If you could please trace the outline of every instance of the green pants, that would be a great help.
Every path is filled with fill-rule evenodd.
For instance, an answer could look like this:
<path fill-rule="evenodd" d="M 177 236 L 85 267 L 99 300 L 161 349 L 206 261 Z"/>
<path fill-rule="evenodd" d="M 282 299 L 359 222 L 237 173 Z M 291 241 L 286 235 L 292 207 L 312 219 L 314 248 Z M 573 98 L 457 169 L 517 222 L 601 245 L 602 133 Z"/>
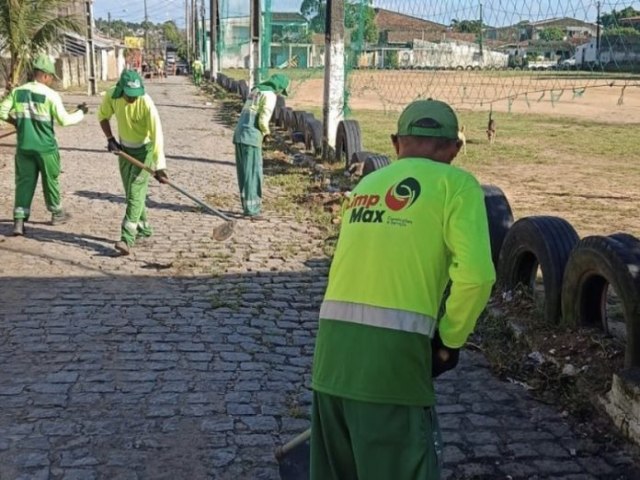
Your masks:
<path fill-rule="evenodd" d="M 442 444 L 434 408 L 401 406 L 361 402 L 314 392 L 312 413 L 311 458 L 310 480 L 436 480 L 440 478 L 440 464 Z"/>
<path fill-rule="evenodd" d="M 196 71 L 193 72 L 194 82 L 196 86 L 200 86 L 202 78 L 202 72 Z"/>
<path fill-rule="evenodd" d="M 119 166 L 122 182 L 124 187 L 126 203 L 126 210 L 121 229 L 121 238 L 127 245 L 132 246 L 138 237 L 147 237 L 152 235 L 153 231 L 147 220 L 147 213 L 145 204 L 149 181 L 151 176 L 148 172 L 137 167 L 120 157 L 119 160 Z M 148 145 L 144 147 L 135 149 L 123 147 L 123 151 L 144 163 L 147 167 L 153 167 L 153 158 L 151 146 Z"/>
<path fill-rule="evenodd" d="M 263 174 L 263 164 L 261 147 L 250 146 L 245 144 L 235 143 L 235 152 L 238 183 L 243 211 L 245 215 L 255 216 L 259 214 L 261 210 L 261 205 Z"/>
<path fill-rule="evenodd" d="M 61 169 L 60 157 L 58 151 L 47 153 L 17 150 L 15 157 L 15 180 L 16 186 L 15 190 L 14 219 L 21 219 L 28 220 L 31 212 L 31 206 L 37 183 L 39 174 L 41 175 L 44 199 L 48 211 L 55 214 L 62 212 L 60 188 L 58 179 Z"/>

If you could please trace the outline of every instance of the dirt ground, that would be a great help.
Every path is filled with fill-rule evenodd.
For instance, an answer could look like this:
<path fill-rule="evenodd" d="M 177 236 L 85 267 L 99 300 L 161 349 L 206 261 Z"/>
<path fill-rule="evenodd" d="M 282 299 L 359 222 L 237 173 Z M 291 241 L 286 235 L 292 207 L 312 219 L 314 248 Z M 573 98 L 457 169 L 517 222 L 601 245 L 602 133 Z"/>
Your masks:
<path fill-rule="evenodd" d="M 630 78 L 591 78 L 579 75 L 557 75 L 530 73 L 504 72 L 497 73 L 458 71 L 441 71 L 361 70 L 349 74 L 349 101 L 351 108 L 358 110 L 399 110 L 413 99 L 433 97 L 446 101 L 460 110 L 486 111 L 490 108 L 500 112 L 529 113 L 567 116 L 616 123 L 640 123 L 640 79 Z M 291 96 L 286 104 L 293 107 L 316 106 L 323 95 L 323 78 L 294 80 Z"/>

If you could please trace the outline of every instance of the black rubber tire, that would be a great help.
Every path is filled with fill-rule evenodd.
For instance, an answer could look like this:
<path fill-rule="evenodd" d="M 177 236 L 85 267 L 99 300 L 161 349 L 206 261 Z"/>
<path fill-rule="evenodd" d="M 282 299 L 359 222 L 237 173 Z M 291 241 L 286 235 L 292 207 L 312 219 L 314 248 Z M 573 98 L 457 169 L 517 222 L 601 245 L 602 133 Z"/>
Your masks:
<path fill-rule="evenodd" d="M 284 128 L 285 126 L 285 112 L 286 106 L 284 98 L 283 98 L 280 105 L 277 104 L 275 112 L 275 123 L 277 127 Z M 283 97 L 279 97 L 277 98 L 281 98 Z"/>
<path fill-rule="evenodd" d="M 243 102 L 247 100 L 249 93 L 249 88 L 247 82 L 244 80 L 240 80 L 238 83 L 238 90 Z"/>
<path fill-rule="evenodd" d="M 217 77 L 217 84 L 224 88 L 227 77 L 226 76 L 226 75 L 220 73 Z"/>
<path fill-rule="evenodd" d="M 499 259 L 500 251 L 508 231 L 514 222 L 513 214 L 509 203 L 503 191 L 498 187 L 494 185 L 482 185 L 487 213 L 491 245 L 492 260 L 497 269 Z"/>
<path fill-rule="evenodd" d="M 309 112 L 296 110 L 293 112 L 294 116 L 293 129 L 292 127 L 293 132 L 298 132 L 304 135 L 304 131 L 306 119 L 311 114 L 307 113 Z"/>
<path fill-rule="evenodd" d="M 640 257 L 640 239 L 633 235 L 626 233 L 622 232 L 618 232 L 607 236 L 624 244 L 631 252 L 633 254 Z"/>
<path fill-rule="evenodd" d="M 561 302 L 562 280 L 566 264 L 571 251 L 580 239 L 574 228 L 563 218 L 548 216 L 533 216 L 520 219 L 512 225 L 507 234 L 501 249 L 498 264 L 498 276 L 499 288 L 506 292 L 512 290 L 520 285 L 533 292 L 538 265 L 542 272 L 544 288 L 544 303 L 543 314 L 546 321 L 551 324 L 558 324 L 561 314 Z"/>
<path fill-rule="evenodd" d="M 565 271 L 562 294 L 562 310 L 563 322 L 574 327 L 601 327 L 608 335 L 609 329 L 606 309 L 607 289 L 611 284 L 622 303 L 626 329 L 625 368 L 640 367 L 640 258 L 634 250 L 638 247 L 638 238 L 629 249 L 629 237 L 634 238 L 625 234 L 619 234 L 608 237 L 600 236 L 589 236 L 580 241 L 570 255 Z"/>
<path fill-rule="evenodd" d="M 285 107 L 283 115 L 284 115 L 283 127 L 287 130 L 292 131 L 294 128 L 295 119 L 293 111 L 294 110 L 290 107 Z"/>
<path fill-rule="evenodd" d="M 321 154 L 322 150 L 322 144 L 323 126 L 321 121 L 314 118 L 308 119 L 305 125 L 305 146 L 308 151 L 313 151 L 315 155 Z"/>
<path fill-rule="evenodd" d="M 365 151 L 359 151 L 357 152 L 356 152 L 352 155 L 349 163 L 349 167 L 350 167 L 355 163 L 364 163 L 368 156 L 373 155 L 375 155 L 375 152 Z"/>
<path fill-rule="evenodd" d="M 278 95 L 276 99 L 276 103 L 272 116 L 271 121 L 273 121 L 276 125 L 277 126 L 281 126 L 280 122 L 282 109 L 285 107 L 285 100 L 283 96 Z"/>
<path fill-rule="evenodd" d="M 227 86 L 228 91 L 232 93 L 237 93 L 237 80 L 233 79 L 230 79 Z"/>
<path fill-rule="evenodd" d="M 336 137 L 336 141 L 335 158 L 336 162 L 344 162 L 345 168 L 348 169 L 350 165 L 350 161 L 354 153 L 358 152 L 363 150 L 362 146 L 360 126 L 356 120 L 342 120 L 338 125 Z"/>
<path fill-rule="evenodd" d="M 391 163 L 389 158 L 387 156 L 378 154 L 371 154 L 365 158 L 362 174 L 362 178 L 369 174 L 373 172 L 381 169 Z"/>

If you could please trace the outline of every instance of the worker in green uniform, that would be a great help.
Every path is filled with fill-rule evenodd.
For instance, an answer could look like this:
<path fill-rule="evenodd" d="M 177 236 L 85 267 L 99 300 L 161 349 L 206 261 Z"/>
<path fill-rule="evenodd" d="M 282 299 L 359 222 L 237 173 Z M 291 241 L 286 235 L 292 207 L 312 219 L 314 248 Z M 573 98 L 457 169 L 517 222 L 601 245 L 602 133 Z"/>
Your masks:
<path fill-rule="evenodd" d="M 244 105 L 234 132 L 233 141 L 235 145 L 235 155 L 238 181 L 243 212 L 245 216 L 257 218 L 261 210 L 263 171 L 262 146 L 264 138 L 270 134 L 269 123 L 276 105 L 277 95 L 287 96 L 290 82 L 287 76 L 280 74 L 274 74 L 269 79 L 253 88 Z"/>
<path fill-rule="evenodd" d="M 201 84 L 203 73 L 204 67 L 202 61 L 198 58 L 194 60 L 192 64 L 193 76 L 194 83 L 196 86 L 200 86 Z"/>
<path fill-rule="evenodd" d="M 469 173 L 450 164 L 460 150 L 457 116 L 447 104 L 431 99 L 412 102 L 399 116 L 397 133 L 391 136 L 399 160 L 363 178 L 345 202 L 339 237 L 320 314 L 312 374 L 313 399 L 311 445 L 311 480 L 434 480 L 440 478 L 442 444 L 435 411 L 434 377 L 456 366 L 460 351 L 488 300 L 495 279 L 483 192 L 477 180 Z M 444 315 L 438 320 L 439 305 L 448 282 L 452 281 Z"/>
<path fill-rule="evenodd" d="M 33 80 L 12 90 L 0 104 L 0 119 L 14 125 L 17 131 L 17 145 L 15 157 L 15 180 L 16 184 L 14 210 L 14 235 L 25 235 L 24 223 L 30 218 L 31 206 L 39 175 L 41 175 L 43 193 L 46 206 L 51 215 L 51 224 L 56 225 L 66 223 L 71 216 L 63 210 L 59 181 L 61 163 L 57 140 L 54 131 L 54 121 L 63 126 L 78 124 L 88 111 L 86 104 L 79 104 L 76 112 L 68 113 L 63 105 L 60 95 L 50 88 L 56 76 L 55 67 L 49 56 L 43 55 L 36 58 L 33 64 Z"/>
<path fill-rule="evenodd" d="M 124 70 L 117 84 L 106 92 L 98 113 L 98 119 L 103 132 L 107 138 L 107 150 L 114 153 L 124 152 L 139 160 L 155 172 L 155 178 L 162 183 L 168 183 L 162 128 L 158 112 L 151 98 L 145 91 L 142 79 L 135 70 Z M 126 209 L 121 229 L 121 239 L 114 246 L 121 255 L 128 255 L 137 238 L 151 237 L 153 231 L 148 221 L 147 212 L 145 205 L 150 174 L 120 157 L 119 167 L 126 198 Z M 110 119 L 114 114 L 116 118 L 119 140 L 115 139 L 110 126 Z"/>

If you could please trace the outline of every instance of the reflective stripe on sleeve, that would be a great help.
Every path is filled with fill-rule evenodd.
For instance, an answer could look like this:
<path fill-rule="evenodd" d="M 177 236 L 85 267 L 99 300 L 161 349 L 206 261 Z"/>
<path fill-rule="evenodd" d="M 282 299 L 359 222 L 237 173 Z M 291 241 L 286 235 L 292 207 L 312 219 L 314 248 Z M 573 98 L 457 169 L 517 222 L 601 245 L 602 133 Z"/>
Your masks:
<path fill-rule="evenodd" d="M 424 335 L 433 337 L 436 327 L 436 320 L 430 316 L 414 312 L 339 301 L 325 300 L 322 304 L 320 310 L 320 318 L 354 323 Z"/>

